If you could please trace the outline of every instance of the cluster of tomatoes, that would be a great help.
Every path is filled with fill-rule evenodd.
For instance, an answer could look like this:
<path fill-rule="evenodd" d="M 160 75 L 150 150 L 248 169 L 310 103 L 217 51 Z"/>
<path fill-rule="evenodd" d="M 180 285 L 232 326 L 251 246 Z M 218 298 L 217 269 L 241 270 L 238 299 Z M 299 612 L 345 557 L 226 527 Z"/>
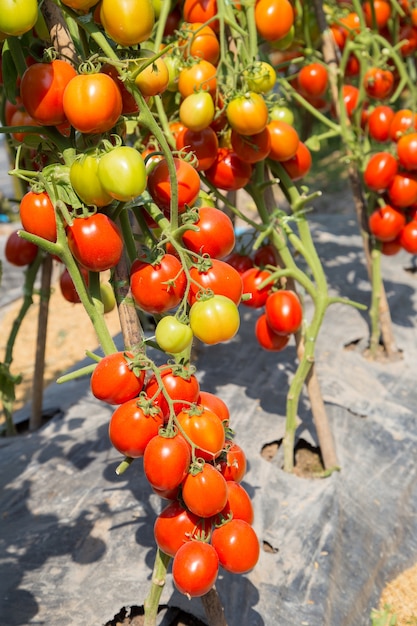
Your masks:
<path fill-rule="evenodd" d="M 102 357 L 91 376 L 91 389 L 96 398 L 117 406 L 110 420 L 109 435 L 113 446 L 126 457 L 135 458 L 143 457 L 144 472 L 154 492 L 169 501 L 156 519 L 154 530 L 157 544 L 164 553 L 173 558 L 173 579 L 179 590 L 190 596 L 199 596 L 208 592 L 216 580 L 220 564 L 225 570 L 235 573 L 245 573 L 255 566 L 259 556 L 259 542 L 253 528 L 253 507 L 247 491 L 240 484 L 246 472 L 246 457 L 241 447 L 233 441 L 228 407 L 218 396 L 202 390 L 192 368 L 165 364 L 154 370 L 145 370 L 149 363 L 142 355 L 136 358 L 129 352 L 118 352 Z"/>

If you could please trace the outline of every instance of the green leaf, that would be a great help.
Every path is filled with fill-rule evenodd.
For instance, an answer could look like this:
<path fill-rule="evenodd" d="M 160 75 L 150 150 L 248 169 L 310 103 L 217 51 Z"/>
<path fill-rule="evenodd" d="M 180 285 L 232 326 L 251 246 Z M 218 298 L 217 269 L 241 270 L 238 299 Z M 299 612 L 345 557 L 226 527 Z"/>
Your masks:
<path fill-rule="evenodd" d="M 7 38 L 3 44 L 2 53 L 2 66 L 3 84 L 5 95 L 7 100 L 16 105 L 16 99 L 17 91 L 16 87 L 17 83 L 18 73 L 9 46 Z"/>

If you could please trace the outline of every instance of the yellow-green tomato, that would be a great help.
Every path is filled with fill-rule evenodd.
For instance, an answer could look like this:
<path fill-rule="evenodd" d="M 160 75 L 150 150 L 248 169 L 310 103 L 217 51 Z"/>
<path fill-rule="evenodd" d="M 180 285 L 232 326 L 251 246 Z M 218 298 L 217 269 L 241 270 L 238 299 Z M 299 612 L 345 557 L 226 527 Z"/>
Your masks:
<path fill-rule="evenodd" d="M 38 4 L 37 0 L 2 0 L 0 7 L 0 31 L 9 36 L 19 36 L 29 31 L 36 24 L 38 17 Z"/>
<path fill-rule="evenodd" d="M 161 349 L 166 352 L 172 354 L 177 354 L 183 351 L 189 347 L 193 339 L 193 333 L 189 325 L 182 322 L 172 315 L 167 315 L 158 322 L 155 332 L 155 339 Z"/>
<path fill-rule="evenodd" d="M 103 207 L 108 205 L 112 202 L 112 198 L 104 189 L 98 176 L 99 156 L 85 154 L 73 162 L 70 168 L 70 181 L 76 193 L 85 204 L 90 205 L 94 205 L 98 207 Z"/>
<path fill-rule="evenodd" d="M 276 71 L 270 64 L 264 61 L 258 61 L 251 67 L 243 72 L 249 90 L 258 93 L 265 94 L 272 90 L 276 82 Z"/>
<path fill-rule="evenodd" d="M 192 306 L 190 310 L 189 317 L 191 329 L 194 335 L 204 343 L 211 345 L 227 341 L 233 338 L 239 330 L 240 322 L 240 318 L 238 308 L 234 302 L 229 298 L 225 296 L 216 294 L 210 298 L 196 301 Z"/>
<path fill-rule="evenodd" d="M 109 282 L 100 282 L 100 297 L 103 304 L 103 309 L 105 314 L 111 312 L 115 308 L 116 304 L 116 300 L 113 288 Z"/>
<path fill-rule="evenodd" d="M 208 92 L 201 91 L 189 95 L 185 97 L 180 106 L 179 111 L 179 117 L 182 124 L 192 131 L 198 132 L 208 127 L 212 122 L 214 118 L 215 110 L 213 99 Z"/>
<path fill-rule="evenodd" d="M 128 146 L 118 146 L 101 156 L 98 167 L 98 177 L 105 191 L 113 198 L 123 202 L 128 202 L 143 193 L 146 188 L 147 176 L 145 164 L 141 155 L 135 148 Z"/>

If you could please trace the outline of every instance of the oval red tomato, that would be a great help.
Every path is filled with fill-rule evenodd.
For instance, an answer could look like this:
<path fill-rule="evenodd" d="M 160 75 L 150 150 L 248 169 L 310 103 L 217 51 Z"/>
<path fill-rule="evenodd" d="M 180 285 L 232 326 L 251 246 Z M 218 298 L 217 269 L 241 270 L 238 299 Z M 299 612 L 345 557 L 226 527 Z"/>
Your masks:
<path fill-rule="evenodd" d="M 27 232 L 38 236 L 52 242 L 56 242 L 57 234 L 56 218 L 54 206 L 51 201 L 49 195 L 45 192 L 37 193 L 33 191 L 29 191 L 23 197 L 20 204 L 19 212 L 22 225 Z"/>
<path fill-rule="evenodd" d="M 233 222 L 228 215 L 216 207 L 204 206 L 198 209 L 198 220 L 189 225 L 193 227 L 183 233 L 182 240 L 187 249 L 200 255 L 206 254 L 213 258 L 222 259 L 228 255 L 233 250 L 235 243 L 235 235 Z"/>
<path fill-rule="evenodd" d="M 71 226 L 68 226 L 67 233 L 68 244 L 72 254 L 81 265 L 90 271 L 99 272 L 105 271 L 117 265 L 122 255 L 124 246 L 120 230 L 113 220 L 106 215 L 101 213 L 97 213 L 85 218 L 75 218 Z"/>
<path fill-rule="evenodd" d="M 90 381 L 91 390 L 94 396 L 100 400 L 114 405 L 121 404 L 138 396 L 143 387 L 145 376 L 145 370 L 135 368 L 132 353 L 120 351 L 104 356 L 97 364 L 92 374 Z"/>
<path fill-rule="evenodd" d="M 11 232 L 6 241 L 4 252 L 6 260 L 13 265 L 20 267 L 26 266 L 33 262 L 37 255 L 39 248 L 34 244 L 26 240 L 19 236 L 19 230 Z"/>
<path fill-rule="evenodd" d="M 143 461 L 144 472 L 147 479 L 153 488 L 164 491 L 173 489 L 181 483 L 187 474 L 191 460 L 190 447 L 181 434 L 177 434 L 171 437 L 159 434 L 150 440 L 144 452 Z"/>
<path fill-rule="evenodd" d="M 198 473 L 189 473 L 184 480 L 182 486 L 182 497 L 184 502 L 191 512 L 204 518 L 211 517 L 219 513 L 226 506 L 227 500 L 227 483 L 222 474 L 209 463 L 205 463 Z"/>
<path fill-rule="evenodd" d="M 303 314 L 302 306 L 297 294 L 292 290 L 281 289 L 270 294 L 266 300 L 265 309 L 266 316 L 268 323 L 273 331 L 279 334 L 287 335 L 297 332 L 302 324 Z"/>
<path fill-rule="evenodd" d="M 184 295 L 187 283 L 185 274 L 180 261 L 174 255 L 166 253 L 154 263 L 151 263 L 141 259 L 136 259 L 132 265 L 130 273 L 130 283 L 132 294 L 137 305 L 144 311 L 155 314 L 159 314 L 171 310 L 179 304 Z"/>
<path fill-rule="evenodd" d="M 219 560 L 215 549 L 210 544 L 200 541 L 190 541 L 181 546 L 174 557 L 172 567 L 172 573 L 174 584 L 180 592 L 190 597 L 199 597 L 208 593 L 213 586 L 218 576 L 218 568 Z"/>
<path fill-rule="evenodd" d="M 243 574 L 251 570 L 255 566 L 258 561 L 260 552 L 260 545 L 256 534 L 251 525 L 244 520 L 232 519 L 214 530 L 212 534 L 212 544 L 218 554 L 220 565 L 226 570 L 233 573 Z M 244 550 L 241 549 L 244 545 Z"/>
<path fill-rule="evenodd" d="M 164 421 L 162 413 L 158 407 L 153 407 L 149 410 L 141 407 L 138 400 L 134 398 L 120 405 L 114 412 L 111 417 L 109 425 L 109 437 L 112 444 L 120 453 L 128 457 L 135 458 L 142 457 L 147 446 L 150 440 L 158 434 L 159 428 L 163 425 Z"/>

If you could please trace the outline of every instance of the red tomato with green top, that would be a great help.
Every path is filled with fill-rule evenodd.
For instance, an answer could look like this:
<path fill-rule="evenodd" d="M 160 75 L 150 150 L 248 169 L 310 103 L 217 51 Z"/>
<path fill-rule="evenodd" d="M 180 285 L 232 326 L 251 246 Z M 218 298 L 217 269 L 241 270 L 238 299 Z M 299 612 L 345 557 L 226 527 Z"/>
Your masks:
<path fill-rule="evenodd" d="M 161 410 L 157 407 L 153 407 L 148 410 L 141 407 L 138 400 L 134 398 L 120 405 L 114 412 L 111 417 L 109 425 L 109 437 L 112 444 L 121 454 L 133 458 L 137 458 L 142 457 L 148 444 L 152 438 L 158 435 L 159 428 L 163 425 L 164 419 Z"/>
<path fill-rule="evenodd" d="M 191 280 L 188 298 L 190 304 L 196 303 L 198 295 L 201 291 L 206 291 L 210 290 L 216 295 L 222 295 L 227 297 L 237 305 L 239 305 L 243 291 L 241 274 L 225 261 L 213 258 L 210 262 L 209 266 L 200 270 L 198 266 L 192 266 L 189 272 Z"/>
<path fill-rule="evenodd" d="M 184 232 L 182 240 L 187 249 L 200 255 L 208 254 L 211 258 L 222 259 L 225 257 L 233 250 L 235 243 L 234 225 L 229 216 L 221 210 L 215 207 L 203 206 L 198 209 L 198 217 L 197 221 L 190 224 L 193 228 Z M 196 226 L 199 230 L 193 230 Z"/>
<path fill-rule="evenodd" d="M 226 114 L 230 127 L 242 135 L 253 135 L 262 132 L 268 123 L 268 108 L 263 95 L 255 92 L 248 92 L 243 95 L 239 95 L 231 99 L 226 106 Z"/>
<path fill-rule="evenodd" d="M 189 597 L 199 597 L 208 593 L 215 583 L 218 575 L 219 560 L 216 552 L 212 545 L 201 541 L 196 540 L 185 543 L 177 552 L 174 557 L 172 565 L 172 570 L 173 582 L 178 590 Z"/>
<path fill-rule="evenodd" d="M 226 147 L 219 147 L 213 164 L 204 172 L 207 179 L 213 186 L 226 191 L 232 191 L 240 189 L 246 186 L 249 182 L 252 175 L 252 164 L 240 159 L 238 155 L 233 149 Z"/>
<path fill-rule="evenodd" d="M 96 398 L 104 402 L 114 405 L 122 404 L 138 396 L 143 388 L 145 376 L 145 371 L 134 366 L 133 357 L 133 353 L 120 351 L 105 356 L 98 362 L 91 376 L 90 383 L 91 391 Z"/>
<path fill-rule="evenodd" d="M 69 247 L 74 257 L 82 266 L 91 271 L 100 272 L 108 270 L 114 267 L 120 260 L 123 253 L 124 246 L 121 231 L 114 221 L 110 219 L 107 215 L 101 213 L 97 213 L 85 218 L 75 218 L 71 226 L 67 226 L 67 238 Z"/>
<path fill-rule="evenodd" d="M 179 501 L 175 500 L 167 505 L 161 512 L 156 519 L 154 525 L 154 532 L 155 540 L 160 550 L 169 556 L 174 557 L 176 553 L 182 545 L 196 537 L 198 533 L 202 530 L 201 518 L 187 510 Z"/>
<path fill-rule="evenodd" d="M 150 440 L 144 451 L 143 462 L 144 473 L 151 486 L 156 489 L 161 490 L 171 490 L 178 486 L 183 480 L 187 474 L 191 460 L 190 447 L 181 434 L 176 434 L 170 437 L 159 434 Z"/>
<path fill-rule="evenodd" d="M 185 408 L 177 415 L 177 421 L 181 430 L 189 439 L 196 448 L 194 453 L 198 458 L 202 458 L 207 461 L 211 461 L 215 459 L 222 453 L 225 443 L 225 433 L 223 423 L 213 411 L 197 404 L 195 407 Z"/>
<path fill-rule="evenodd" d="M 396 158 L 389 152 L 376 152 L 369 160 L 364 171 L 364 181 L 368 188 L 376 192 L 380 193 L 386 190 L 392 181 L 398 170 L 398 163 Z"/>
<path fill-rule="evenodd" d="M 222 474 L 214 467 L 208 463 L 204 463 L 200 471 L 196 473 L 188 473 L 182 484 L 182 497 L 185 504 L 192 513 L 204 518 L 208 518 L 220 513 L 227 503 L 227 483 Z"/>
<path fill-rule="evenodd" d="M 220 565 L 227 571 L 238 574 L 243 574 L 253 569 L 258 561 L 260 552 L 260 546 L 258 538 L 252 526 L 243 520 L 237 519 L 233 519 L 214 529 L 212 536 L 212 545 L 218 554 Z"/>
<path fill-rule="evenodd" d="M 189 372 L 186 368 L 177 370 L 171 367 L 161 366 L 160 373 L 163 388 L 160 388 L 157 378 L 154 373 L 146 384 L 146 393 L 153 401 L 156 406 L 160 407 L 164 416 L 168 417 L 169 413 L 169 405 L 165 393 L 173 403 L 174 414 L 177 414 L 191 405 L 197 402 L 200 391 L 200 386 L 198 380 L 195 375 Z"/>
<path fill-rule="evenodd" d="M 185 274 L 180 261 L 173 255 L 167 253 L 152 263 L 142 259 L 136 259 L 131 266 L 130 277 L 130 283 L 132 294 L 137 305 L 144 311 L 155 314 L 159 314 L 170 310 L 176 307 L 181 301 L 184 296 L 187 282 Z"/>
<path fill-rule="evenodd" d="M 197 199 L 200 191 L 200 178 L 196 169 L 190 163 L 174 156 L 174 165 L 178 189 L 178 209 L 179 213 L 185 212 L 187 206 L 192 206 Z M 148 190 L 155 203 L 164 211 L 169 211 L 170 207 L 172 192 L 168 164 L 166 159 L 161 159 L 149 173 L 148 178 Z"/>
<path fill-rule="evenodd" d="M 268 323 L 273 331 L 279 334 L 288 335 L 297 332 L 302 324 L 303 316 L 303 311 L 301 303 L 296 293 L 290 290 L 282 289 L 269 294 L 265 304 L 265 311 Z"/>
<path fill-rule="evenodd" d="M 37 193 L 33 191 L 29 191 L 23 197 L 20 204 L 19 212 L 22 225 L 27 232 L 38 236 L 52 242 L 56 242 L 57 235 L 57 231 L 55 210 L 49 196 L 46 192 Z"/>
<path fill-rule="evenodd" d="M 260 308 L 264 306 L 272 287 L 272 283 L 269 283 L 260 289 L 259 286 L 271 276 L 271 272 L 267 270 L 263 270 L 253 266 L 241 275 L 243 286 L 243 293 L 251 297 L 242 300 L 242 305 L 252 308 Z"/>

